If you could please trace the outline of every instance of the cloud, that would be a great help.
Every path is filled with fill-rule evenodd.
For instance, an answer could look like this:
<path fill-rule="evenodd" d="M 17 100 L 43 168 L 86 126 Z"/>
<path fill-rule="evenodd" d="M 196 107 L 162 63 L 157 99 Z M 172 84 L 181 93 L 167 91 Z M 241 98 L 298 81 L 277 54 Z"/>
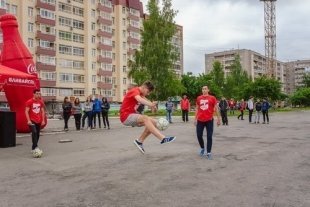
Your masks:
<path fill-rule="evenodd" d="M 172 0 L 172 5 L 174 9 L 179 11 L 175 22 L 183 26 L 184 44 L 184 69 L 186 73 L 190 71 L 196 74 L 204 72 L 205 62 L 205 54 L 218 51 L 228 50 L 233 48 L 248 49 L 264 54 L 264 3 L 258 0 L 189 0 L 191 1 Z M 280 0 L 276 2 L 277 52 L 277 59 L 283 61 L 309 58 L 310 50 L 310 24 L 308 23 L 310 18 L 310 1 L 298 0 Z M 141 0 L 146 4 L 148 0 Z"/>

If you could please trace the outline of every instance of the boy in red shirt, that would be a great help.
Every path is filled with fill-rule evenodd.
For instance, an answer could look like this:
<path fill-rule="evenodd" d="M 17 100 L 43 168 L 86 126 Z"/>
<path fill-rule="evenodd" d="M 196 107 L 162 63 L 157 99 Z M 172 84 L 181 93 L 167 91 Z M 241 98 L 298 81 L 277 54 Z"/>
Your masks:
<path fill-rule="evenodd" d="M 201 148 L 200 155 L 201 156 L 205 156 L 205 154 L 210 161 L 212 158 L 211 150 L 212 146 L 213 124 L 213 115 L 215 111 L 217 118 L 217 124 L 219 127 L 220 123 L 220 119 L 218 111 L 217 101 L 215 97 L 211 95 L 209 95 L 209 91 L 208 86 L 203 86 L 202 89 L 202 95 L 197 97 L 196 102 L 196 112 L 195 117 L 196 131 L 199 144 Z M 207 132 L 207 151 L 205 151 L 205 147 L 203 137 L 203 131 L 206 126 Z"/>
<path fill-rule="evenodd" d="M 38 148 L 38 141 L 39 141 L 41 125 L 45 125 L 45 112 L 44 108 L 45 106 L 41 98 L 41 95 L 40 90 L 36 89 L 33 92 L 33 98 L 29 99 L 26 103 L 25 116 L 26 114 L 27 121 L 29 126 L 32 133 L 32 150 L 35 150 L 35 148 Z"/>
<path fill-rule="evenodd" d="M 123 124 L 127 126 L 145 126 L 145 128 L 139 139 L 135 139 L 134 143 L 144 155 L 145 151 L 143 147 L 143 143 L 148 136 L 152 134 L 159 139 L 161 144 L 168 143 L 174 141 L 176 137 L 174 136 L 166 136 L 160 133 L 156 126 L 156 120 L 149 117 L 149 116 L 137 113 L 135 108 L 138 103 L 148 106 L 152 108 L 152 110 L 156 110 L 157 102 L 152 102 L 144 97 L 148 95 L 154 90 L 153 84 L 149 81 L 145 81 L 141 86 L 132 88 L 128 91 L 123 100 L 120 110 L 120 119 Z"/>
<path fill-rule="evenodd" d="M 188 113 L 190 110 L 190 104 L 189 100 L 188 100 L 186 95 L 184 93 L 182 100 L 180 102 L 182 113 L 182 118 L 183 122 L 188 122 Z"/>

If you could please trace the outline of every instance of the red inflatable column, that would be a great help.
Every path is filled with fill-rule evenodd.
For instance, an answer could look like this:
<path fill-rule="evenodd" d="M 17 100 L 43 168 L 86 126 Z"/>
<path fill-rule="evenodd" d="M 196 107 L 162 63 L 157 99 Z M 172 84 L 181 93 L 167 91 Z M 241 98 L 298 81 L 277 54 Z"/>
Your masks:
<path fill-rule="evenodd" d="M 3 33 L 3 49 L 1 55 L 1 63 L 6 66 L 38 77 L 35 65 L 33 61 L 33 57 L 23 42 L 18 30 L 18 25 L 15 15 L 7 14 L 0 17 L 1 28 Z M 27 122 L 25 114 L 25 105 L 26 101 L 33 97 L 33 90 L 36 88 L 40 88 L 39 79 L 36 79 L 36 86 L 31 86 L 27 87 L 18 85 L 14 85 L 10 84 L 4 87 L 4 89 L 11 111 L 16 111 L 16 128 L 18 132 L 30 132 Z"/>

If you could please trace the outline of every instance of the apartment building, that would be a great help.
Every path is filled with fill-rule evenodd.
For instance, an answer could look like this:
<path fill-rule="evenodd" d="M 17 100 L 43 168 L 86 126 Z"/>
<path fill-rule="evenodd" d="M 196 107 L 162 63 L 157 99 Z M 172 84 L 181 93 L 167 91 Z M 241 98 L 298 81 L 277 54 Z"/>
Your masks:
<path fill-rule="evenodd" d="M 205 57 L 205 73 L 209 73 L 213 69 L 213 65 L 214 61 L 219 61 L 223 65 L 225 77 L 231 72 L 231 65 L 234 60 L 236 55 L 240 55 L 240 62 L 243 70 L 247 71 L 247 74 L 251 76 L 252 80 L 262 75 L 267 74 L 266 65 L 266 60 L 265 56 L 258 53 L 254 51 L 245 49 L 237 49 L 235 50 L 231 50 L 206 54 Z M 276 77 L 283 85 L 282 91 L 285 90 L 284 86 L 286 82 L 286 76 L 284 68 L 285 64 L 277 60 L 277 66 Z"/>
<path fill-rule="evenodd" d="M 302 82 L 305 74 L 310 74 L 310 60 L 299 60 L 295 61 L 292 61 L 285 63 L 285 68 L 287 76 L 286 77 L 286 92 L 289 94 L 291 94 L 295 92 L 297 88 L 303 86 Z"/>
<path fill-rule="evenodd" d="M 140 47 L 141 39 L 140 30 L 141 32 L 144 15 L 142 3 L 138 0 L 22 0 L 0 0 L 0 14 L 11 13 L 15 15 L 18 20 L 20 33 L 25 43 L 33 55 L 41 82 L 41 90 L 44 100 L 48 103 L 62 102 L 65 96 L 70 96 L 79 97 L 81 101 L 84 101 L 88 95 L 98 94 L 102 96 L 107 97 L 109 101 L 117 102 L 121 102 L 128 87 L 132 84 L 132 80 L 128 78 L 128 60 L 133 58 L 134 51 Z M 183 74 L 183 35 L 181 30 L 176 35 L 176 44 L 180 44 L 179 48 L 182 53 L 182 57 L 177 64 L 176 71 Z M 3 93 L 0 97 L 0 102 L 5 100 Z"/>

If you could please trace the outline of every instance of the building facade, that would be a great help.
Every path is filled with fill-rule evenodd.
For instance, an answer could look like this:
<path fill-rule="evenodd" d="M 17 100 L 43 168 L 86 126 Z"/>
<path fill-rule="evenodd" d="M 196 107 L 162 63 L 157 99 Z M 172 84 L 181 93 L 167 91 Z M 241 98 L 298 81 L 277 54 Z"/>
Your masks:
<path fill-rule="evenodd" d="M 251 76 L 252 80 L 259 76 L 267 74 L 266 65 L 266 60 L 265 56 L 258 53 L 254 51 L 245 49 L 238 49 L 236 50 L 231 50 L 206 54 L 205 57 L 205 73 L 209 73 L 213 69 L 213 65 L 214 61 L 219 61 L 223 65 L 225 77 L 231 72 L 231 66 L 234 60 L 236 55 L 240 55 L 240 62 L 243 70 L 247 71 L 247 74 Z M 279 80 L 283 84 L 282 91 L 285 91 L 286 78 L 285 69 L 285 64 L 277 60 L 277 69 L 275 78 Z"/>
<path fill-rule="evenodd" d="M 142 29 L 144 16 L 142 3 L 138 0 L 22 0 L 0 0 L 0 15 L 8 12 L 14 14 L 18 20 L 20 33 L 25 43 L 33 55 L 41 82 L 41 92 L 46 102 L 62 102 L 65 96 L 71 96 L 78 97 L 83 101 L 89 95 L 99 94 L 100 96 L 107 97 L 109 101 L 117 102 L 121 102 L 128 87 L 132 84 L 132 80 L 128 78 L 128 60 L 132 58 L 135 50 L 140 48 L 141 38 L 140 33 Z M 182 51 L 182 56 L 176 67 L 176 72 L 182 74 L 183 72 L 183 35 L 181 30 L 176 36 L 176 43 Z M 5 99 L 3 93 L 0 97 L 0 101 Z"/>
<path fill-rule="evenodd" d="M 310 74 L 310 60 L 299 60 L 295 61 L 292 61 L 285 63 L 286 77 L 286 90 L 288 94 L 291 94 L 295 92 L 297 88 L 303 86 L 303 78 L 305 74 Z"/>

